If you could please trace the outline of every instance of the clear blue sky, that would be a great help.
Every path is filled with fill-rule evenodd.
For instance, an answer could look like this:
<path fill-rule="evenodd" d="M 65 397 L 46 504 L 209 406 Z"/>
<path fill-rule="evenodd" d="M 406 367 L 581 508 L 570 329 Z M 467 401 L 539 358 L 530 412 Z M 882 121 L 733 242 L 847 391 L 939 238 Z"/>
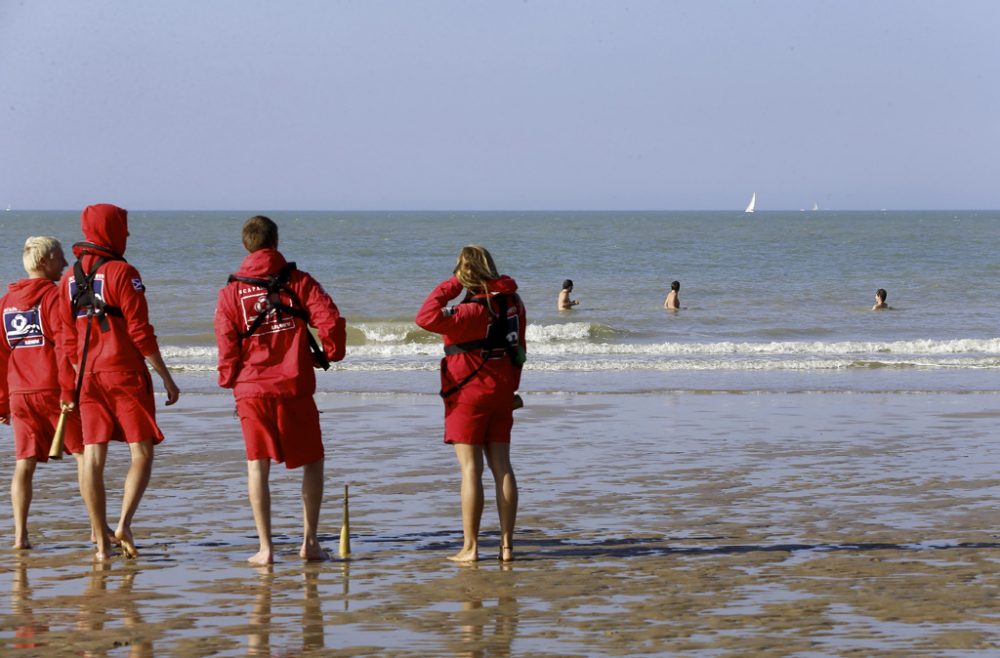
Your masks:
<path fill-rule="evenodd" d="M 93 201 L 111 201 L 136 209 L 740 209 L 756 190 L 759 209 L 833 208 L 1000 208 L 1000 1 L 843 0 L 677 1 L 273 0 L 0 0 L 0 204 L 24 208 L 79 208 Z"/>

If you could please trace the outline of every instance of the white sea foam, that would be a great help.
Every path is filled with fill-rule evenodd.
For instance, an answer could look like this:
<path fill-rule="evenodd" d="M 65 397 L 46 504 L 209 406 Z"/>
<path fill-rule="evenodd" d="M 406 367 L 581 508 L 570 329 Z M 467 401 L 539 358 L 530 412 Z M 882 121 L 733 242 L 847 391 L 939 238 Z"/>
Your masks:
<path fill-rule="evenodd" d="M 570 322 L 557 324 L 528 324 L 525 334 L 526 339 L 528 343 L 540 343 L 574 341 L 583 341 L 602 338 L 606 339 L 618 333 L 611 327 L 597 323 Z"/>
<path fill-rule="evenodd" d="M 366 343 L 389 344 L 400 344 L 413 342 L 438 344 L 441 337 L 418 328 L 415 323 L 400 321 L 366 321 L 349 324 L 349 343 L 352 339 L 352 330 L 357 331 Z M 526 338 L 529 343 L 537 343 L 606 340 L 620 334 L 614 328 L 598 323 L 570 322 L 554 324 L 540 324 L 530 323 L 526 330 Z"/>
<path fill-rule="evenodd" d="M 829 342 L 813 341 L 749 342 L 682 343 L 678 342 L 652 343 L 648 344 L 588 343 L 582 342 L 534 345 L 529 341 L 529 353 L 549 356 L 596 355 L 696 356 L 751 355 L 855 355 L 878 354 L 935 355 L 960 354 L 1000 354 L 1000 337 L 991 339 L 923 340 L 880 342 L 857 341 Z"/>
<path fill-rule="evenodd" d="M 927 339 L 911 341 L 864 342 L 666 343 L 599 343 L 580 341 L 529 342 L 528 369 L 568 371 L 690 370 L 823 370 L 877 368 L 1000 368 L 1000 339 L 962 339 L 941 341 Z M 434 368 L 443 352 L 439 343 L 373 343 L 349 346 L 347 358 L 336 367 L 347 370 L 382 370 L 389 371 Z M 176 369 L 202 371 L 215 369 L 216 353 L 215 347 L 187 347 L 165 346 L 162 351 L 169 365 Z"/>
<path fill-rule="evenodd" d="M 378 322 L 362 322 L 349 325 L 348 339 L 351 343 L 351 328 L 361 333 L 366 343 L 388 344 L 413 342 L 424 343 L 436 342 L 440 340 L 437 336 L 421 330 L 413 322 L 389 321 L 382 321 Z"/>

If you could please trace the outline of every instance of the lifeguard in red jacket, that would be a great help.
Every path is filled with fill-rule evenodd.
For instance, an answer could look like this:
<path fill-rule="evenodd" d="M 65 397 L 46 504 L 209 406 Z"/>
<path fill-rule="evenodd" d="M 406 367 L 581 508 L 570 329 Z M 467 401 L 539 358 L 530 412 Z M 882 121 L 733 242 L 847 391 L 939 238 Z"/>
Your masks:
<path fill-rule="evenodd" d="M 164 439 L 156 422 L 152 382 L 146 363 L 150 364 L 164 382 L 167 406 L 176 403 L 180 392 L 161 357 L 153 327 L 149 321 L 145 287 L 137 270 L 124 259 L 128 235 L 127 211 L 111 204 L 97 204 L 85 208 L 80 219 L 85 241 L 73 245 L 78 262 L 64 274 L 60 283 L 64 322 L 67 327 L 65 345 L 77 369 L 79 406 L 82 420 L 84 451 L 81 491 L 86 502 L 97 547 L 96 559 L 109 559 L 113 542 L 119 542 L 126 557 L 138 556 L 130 525 L 150 479 L 155 445 Z M 128 442 L 132 461 L 126 478 L 119 523 L 112 537 L 107 534 L 104 470 L 108 444 L 112 440 Z"/>
<path fill-rule="evenodd" d="M 0 338 L 0 423 L 13 423 L 16 462 L 11 487 L 15 534 L 14 549 L 31 548 L 27 528 L 27 517 L 32 497 L 32 481 L 37 462 L 47 462 L 60 411 L 60 400 L 72 401 L 74 387 L 72 370 L 62 346 L 58 281 L 67 264 L 60 243 L 54 237 L 29 237 L 24 244 L 23 265 L 29 277 L 10 284 L 7 295 L 0 299 L 0 312 L 3 316 L 3 334 Z M 76 457 L 78 472 L 81 467 L 83 449 L 79 413 L 69 412 L 65 422 L 64 451 Z"/>
<path fill-rule="evenodd" d="M 316 385 L 314 367 L 324 367 L 344 357 L 345 323 L 332 299 L 315 279 L 288 262 L 278 250 L 278 226 L 267 217 L 253 216 L 243 225 L 242 241 L 249 254 L 224 288 L 220 289 L 214 320 L 218 349 L 219 386 L 233 389 L 247 454 L 249 496 L 260 543 L 259 551 L 247 560 L 256 565 L 271 564 L 274 556 L 269 485 L 270 462 L 284 463 L 288 469 L 303 466 L 304 537 L 299 556 L 308 560 L 324 560 L 327 556 L 318 543 L 317 530 L 323 491 L 324 450 L 317 407 L 313 398 Z M 320 343 L 314 341 L 308 326 L 316 327 Z"/>
<path fill-rule="evenodd" d="M 424 329 L 443 335 L 446 356 L 441 361 L 441 393 L 445 407 L 445 442 L 453 444 L 462 474 L 461 492 L 464 542 L 462 549 L 449 559 L 461 562 L 478 560 L 478 535 L 484 499 L 482 480 L 484 455 L 495 480 L 501 533 L 500 560 L 513 560 L 513 536 L 518 500 L 517 486 L 509 455 L 514 409 L 521 404 L 517 395 L 525 353 L 525 309 L 518 295 L 516 282 L 508 276 L 500 276 L 489 252 L 484 247 L 472 245 L 461 249 L 453 275 L 438 285 L 425 300 L 416 317 L 416 323 Z M 468 290 L 464 300 L 453 306 L 447 305 L 463 291 Z"/>

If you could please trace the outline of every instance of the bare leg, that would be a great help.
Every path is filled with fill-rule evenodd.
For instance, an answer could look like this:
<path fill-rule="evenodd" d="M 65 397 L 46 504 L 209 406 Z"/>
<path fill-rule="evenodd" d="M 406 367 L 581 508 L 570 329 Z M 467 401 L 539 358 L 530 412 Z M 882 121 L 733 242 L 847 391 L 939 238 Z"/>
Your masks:
<path fill-rule="evenodd" d="M 486 448 L 487 452 L 487 459 L 495 481 L 497 506 L 499 515 L 501 531 L 501 541 L 500 560 L 505 561 L 513 560 L 513 534 L 516 518 L 518 503 L 518 493 L 516 480 L 509 458 L 510 443 L 489 443 Z"/>
<path fill-rule="evenodd" d="M 76 462 L 79 488 L 82 494 L 84 486 L 84 466 L 83 453 L 74 453 L 73 456 Z M 120 541 L 115 537 L 113 532 L 108 525 L 105 525 L 105 533 L 112 544 L 119 545 Z M 92 529 L 90 539 L 91 543 L 96 543 L 96 537 Z"/>
<path fill-rule="evenodd" d="M 114 534 L 121 543 L 122 549 L 126 557 L 133 558 L 138 556 L 131 530 L 131 524 L 135 513 L 150 480 L 154 456 L 154 445 L 151 438 L 143 441 L 129 444 L 131 459 L 130 467 L 126 477 L 121 513 L 117 529 Z"/>
<path fill-rule="evenodd" d="M 37 461 L 35 457 L 17 460 L 11 483 L 11 499 L 13 511 L 15 532 L 15 540 L 12 547 L 16 550 L 31 549 L 27 529 L 27 517 L 33 493 L 32 486 L 32 481 Z"/>
<path fill-rule="evenodd" d="M 300 557 L 309 560 L 326 560 L 328 556 L 318 543 L 317 532 L 324 485 L 324 459 L 303 466 L 302 494 L 304 521 L 304 539 L 300 552 Z"/>
<path fill-rule="evenodd" d="M 101 530 L 107 526 L 106 509 L 106 494 L 103 476 L 107 451 L 107 444 L 101 444 L 85 445 L 84 450 L 81 481 L 81 494 L 84 499 L 90 517 L 92 532 L 97 549 L 94 557 L 99 560 L 106 560 L 110 558 L 111 544 L 107 535 Z"/>
<path fill-rule="evenodd" d="M 464 542 L 462 550 L 448 559 L 458 562 L 469 562 L 478 560 L 478 535 L 484 503 L 482 480 L 483 466 L 483 446 L 455 443 L 454 447 L 460 466 L 462 476 L 461 491 L 461 500 Z"/>
<path fill-rule="evenodd" d="M 270 462 L 267 458 L 259 460 L 248 460 L 248 492 L 258 534 L 260 546 L 258 553 L 247 559 L 251 564 L 264 565 L 273 563 L 273 548 L 271 528 L 271 502 L 269 488 L 269 478 Z"/>

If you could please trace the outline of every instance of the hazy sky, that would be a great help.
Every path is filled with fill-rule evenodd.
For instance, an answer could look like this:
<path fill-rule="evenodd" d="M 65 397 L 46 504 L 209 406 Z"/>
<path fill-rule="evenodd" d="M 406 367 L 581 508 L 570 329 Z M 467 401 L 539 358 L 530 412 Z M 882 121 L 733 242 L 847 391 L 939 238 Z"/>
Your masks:
<path fill-rule="evenodd" d="M 272 0 L 0 0 L 0 204 L 24 208 L 77 208 L 99 200 L 142 209 L 741 209 L 756 190 L 759 209 L 832 208 L 1000 208 L 1000 1 L 843 0 L 679 1 Z"/>

